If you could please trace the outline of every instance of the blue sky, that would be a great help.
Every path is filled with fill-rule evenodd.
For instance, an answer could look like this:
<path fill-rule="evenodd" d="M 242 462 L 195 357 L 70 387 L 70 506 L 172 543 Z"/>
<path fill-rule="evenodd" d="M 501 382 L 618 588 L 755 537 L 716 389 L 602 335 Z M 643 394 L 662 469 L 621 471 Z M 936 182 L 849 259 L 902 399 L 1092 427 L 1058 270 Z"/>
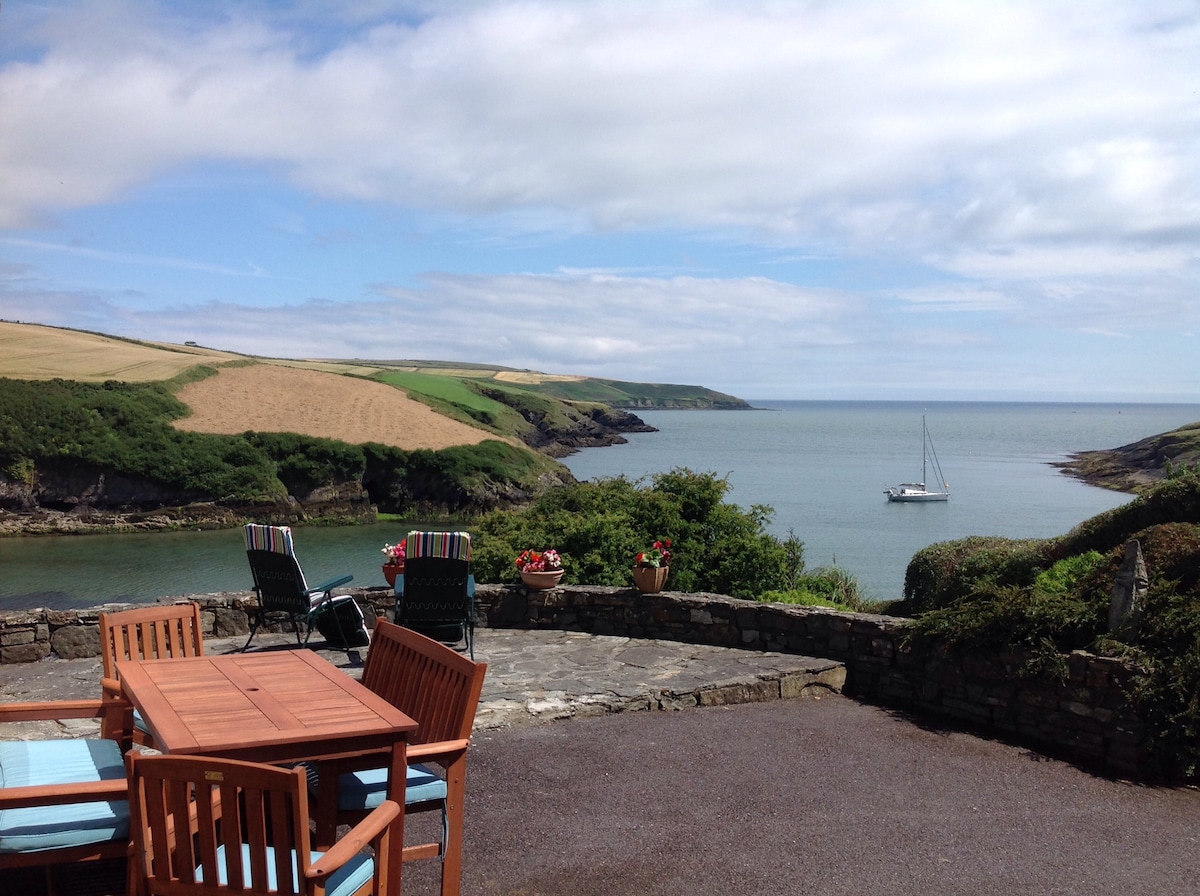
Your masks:
<path fill-rule="evenodd" d="M 1200 10 L 1192 0 L 1065 2 L 570 2 L 145 2 L 138 0 L 11 1 L 0 6 L 0 317 L 280 357 L 456 360 L 629 380 L 699 384 L 748 398 L 1200 401 Z"/>

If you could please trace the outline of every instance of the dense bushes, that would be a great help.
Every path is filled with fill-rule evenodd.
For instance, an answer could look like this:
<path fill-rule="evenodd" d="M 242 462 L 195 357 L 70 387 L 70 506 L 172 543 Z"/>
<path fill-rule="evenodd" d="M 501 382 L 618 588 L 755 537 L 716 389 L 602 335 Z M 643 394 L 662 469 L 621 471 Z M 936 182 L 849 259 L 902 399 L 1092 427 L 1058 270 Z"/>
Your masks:
<path fill-rule="evenodd" d="M 1165 771 L 1170 775 L 1194 777 L 1200 774 L 1200 596 L 1194 592 L 1184 594 L 1167 584 L 1152 588 L 1146 598 L 1136 644 L 1129 645 L 1124 655 L 1136 663 L 1139 671 L 1134 681 L 1133 697 L 1147 722 L 1152 746 L 1169 764 Z"/>
<path fill-rule="evenodd" d="M 745 511 L 724 501 L 729 484 L 713 474 L 679 469 L 653 476 L 649 487 L 619 476 L 549 490 L 522 511 L 490 513 L 479 520 L 474 565 L 476 576 L 484 581 L 513 582 L 520 580 L 513 561 L 524 548 L 557 549 L 564 558 L 566 582 L 627 587 L 635 555 L 659 538 L 673 541 L 669 589 L 684 591 L 708 591 L 753 599 L 765 591 L 791 587 L 795 571 L 788 561 L 796 552 L 764 530 L 772 511 L 761 505 Z"/>
<path fill-rule="evenodd" d="M 525 500 L 542 480 L 556 475 L 562 468 L 531 451 L 497 440 L 438 451 L 407 451 L 379 446 L 360 446 L 290 433 L 246 432 L 235 436 L 178 431 L 171 423 L 188 412 L 171 390 L 205 372 L 194 371 L 166 383 L 143 383 L 0 380 L 0 476 L 12 482 L 43 487 L 44 500 L 70 500 L 72 495 L 54 496 L 44 489 L 52 479 L 64 488 L 88 488 L 85 477 L 119 479 L 152 484 L 122 494 L 153 495 L 153 504 L 216 501 L 232 504 L 293 496 L 303 499 L 319 488 L 359 482 L 369 490 L 371 501 L 394 513 L 437 511 L 453 514 Z"/>
<path fill-rule="evenodd" d="M 1153 746 L 1172 772 L 1195 775 L 1200 768 L 1200 473 L 1183 470 L 1130 504 L 1086 522 L 1064 538 L 1016 543 L 993 539 L 970 539 L 933 546 L 915 556 L 906 579 L 906 606 L 920 612 L 907 628 L 912 639 L 932 639 L 953 652 L 1019 653 L 1027 658 L 1026 671 L 1065 670 L 1065 654 L 1076 649 L 1125 658 L 1135 665 L 1132 695 L 1140 714 L 1149 721 Z M 1148 592 L 1135 618 L 1112 634 L 1108 630 L 1108 611 L 1113 585 L 1130 539 L 1139 541 L 1149 580 Z"/>
<path fill-rule="evenodd" d="M 228 437 L 178 431 L 170 423 L 187 412 L 164 383 L 137 384 L 114 382 L 99 384 L 53 381 L 0 380 L 0 470 L 15 480 L 29 482 L 38 468 L 72 467 L 108 471 L 153 482 L 187 500 L 205 497 L 249 498 L 280 492 L 272 459 L 243 437 Z"/>

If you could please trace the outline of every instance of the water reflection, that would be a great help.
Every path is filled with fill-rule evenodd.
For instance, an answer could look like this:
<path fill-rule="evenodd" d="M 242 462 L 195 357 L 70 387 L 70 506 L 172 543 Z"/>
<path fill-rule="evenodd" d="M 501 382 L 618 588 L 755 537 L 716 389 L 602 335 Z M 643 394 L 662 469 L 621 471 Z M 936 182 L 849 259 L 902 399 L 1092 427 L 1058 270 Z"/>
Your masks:
<path fill-rule="evenodd" d="M 147 603 L 161 597 L 249 589 L 252 583 L 240 529 L 216 531 L 144 533 L 113 535 L 73 535 L 0 538 L 0 609 L 54 608 L 59 609 L 91 607 L 110 602 Z M 344 574 L 353 574 L 355 586 L 383 585 L 381 547 L 398 540 L 420 524 L 408 522 L 380 522 L 372 525 L 341 527 L 294 527 L 297 556 L 311 585 Z"/>

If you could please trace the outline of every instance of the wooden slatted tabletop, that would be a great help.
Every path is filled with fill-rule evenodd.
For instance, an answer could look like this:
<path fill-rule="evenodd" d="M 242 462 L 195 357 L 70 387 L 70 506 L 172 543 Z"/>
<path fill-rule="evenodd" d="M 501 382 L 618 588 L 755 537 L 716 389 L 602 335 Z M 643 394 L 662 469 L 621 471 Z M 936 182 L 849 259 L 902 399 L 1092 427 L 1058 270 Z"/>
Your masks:
<path fill-rule="evenodd" d="M 388 749 L 418 727 L 415 721 L 310 650 L 285 651 L 118 662 L 118 673 L 124 692 L 143 715 L 159 747 L 167 753 L 202 754 L 262 762 L 279 763 Z"/>

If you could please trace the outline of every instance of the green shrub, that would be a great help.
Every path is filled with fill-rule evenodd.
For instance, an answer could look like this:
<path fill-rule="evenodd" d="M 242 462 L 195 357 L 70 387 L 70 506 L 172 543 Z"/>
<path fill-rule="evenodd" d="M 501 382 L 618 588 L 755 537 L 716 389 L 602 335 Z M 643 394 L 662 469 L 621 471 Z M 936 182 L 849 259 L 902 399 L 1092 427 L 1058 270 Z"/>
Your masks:
<path fill-rule="evenodd" d="M 266 433 L 250 432 L 245 435 L 246 440 L 274 462 L 277 477 L 292 495 L 303 496 L 321 486 L 357 481 L 361 478 L 365 468 L 365 458 L 361 448 L 343 442 L 288 433 Z"/>
<path fill-rule="evenodd" d="M 1090 550 L 1107 551 L 1116 545 L 1123 544 L 1139 532 L 1152 526 L 1178 522 L 1194 524 L 1200 523 L 1200 475 L 1189 471 L 1159 482 L 1147 492 L 1127 504 L 1093 517 L 1082 523 L 1065 536 L 1056 540 L 1060 556 L 1080 554 Z"/>
<path fill-rule="evenodd" d="M 916 641 L 936 641 L 957 655 L 1022 651 L 1038 659 L 1027 671 L 1036 672 L 1062 654 L 1089 646 L 1104 632 L 1107 619 L 1107 603 L 1099 605 L 1069 593 L 1046 592 L 1033 587 L 986 586 L 947 606 L 927 612 L 906 624 L 906 635 Z"/>
<path fill-rule="evenodd" d="M 792 588 L 781 591 L 766 591 L 758 597 L 761 602 L 783 603 L 807 606 L 823 606 L 847 612 L 872 612 L 878 605 L 860 597 L 857 579 L 838 567 L 827 567 L 801 573 L 796 577 Z"/>
<path fill-rule="evenodd" d="M 1200 770 L 1200 477 L 1188 471 L 1174 475 L 1124 507 L 1093 517 L 1062 538 L 1027 542 L 971 538 L 933 546 L 917 554 L 908 568 L 905 605 L 921 612 L 906 628 L 912 640 L 934 642 L 958 654 L 1020 652 L 1026 657 L 1026 673 L 1064 672 L 1067 654 L 1076 648 L 1132 660 L 1137 667 L 1131 698 L 1149 725 L 1152 745 L 1168 773 L 1195 776 Z M 1139 541 L 1149 577 L 1148 591 L 1134 626 L 1113 636 L 1107 633 L 1107 616 L 1113 585 L 1131 537 Z"/>
<path fill-rule="evenodd" d="M 1046 593 L 1064 594 L 1075 590 L 1081 582 L 1090 577 L 1099 566 L 1105 562 L 1105 557 L 1097 551 L 1093 550 L 1086 553 L 1057 561 L 1050 569 L 1037 573 L 1034 584 L 1037 590 Z"/>
<path fill-rule="evenodd" d="M 892 611 L 898 615 L 915 615 L 949 605 L 982 587 L 1004 588 L 1032 585 L 1038 569 L 1046 566 L 1049 543 L 1038 540 L 1017 540 L 994 537 L 972 537 L 932 545 L 916 553 L 906 569 L 903 599 L 893 605 Z"/>
<path fill-rule="evenodd" d="M 514 582 L 519 579 L 513 561 L 521 550 L 555 548 L 564 557 L 565 582 L 627 587 L 635 554 L 658 539 L 671 539 L 673 553 L 669 583 L 671 590 L 707 591 L 752 598 L 766 590 L 783 588 L 788 582 L 788 552 L 783 544 L 765 531 L 771 508 L 756 506 L 747 511 L 724 502 L 729 483 L 711 473 L 699 474 L 683 468 L 653 476 L 649 487 L 620 476 L 551 489 L 522 510 L 491 512 L 480 519 L 474 561 L 477 576 L 483 581 Z"/>
<path fill-rule="evenodd" d="M 1165 764 L 1162 771 L 1171 777 L 1196 777 L 1200 772 L 1200 595 L 1178 593 L 1172 582 L 1149 589 L 1144 605 L 1136 644 L 1129 647 L 1125 655 L 1137 664 L 1137 672 L 1132 683 L 1132 698 L 1135 707 L 1147 722 L 1150 745 Z"/>

